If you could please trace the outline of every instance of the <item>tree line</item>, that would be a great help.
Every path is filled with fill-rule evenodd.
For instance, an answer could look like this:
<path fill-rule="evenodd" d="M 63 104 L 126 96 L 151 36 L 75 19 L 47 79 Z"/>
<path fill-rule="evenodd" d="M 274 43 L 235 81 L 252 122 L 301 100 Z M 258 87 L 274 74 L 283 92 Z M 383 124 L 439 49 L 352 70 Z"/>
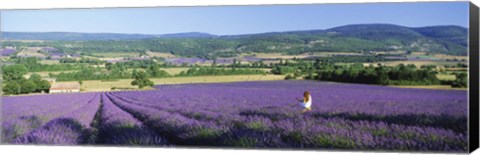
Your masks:
<path fill-rule="evenodd" d="M 423 69 L 419 69 L 414 65 L 405 65 L 401 64 L 397 66 L 392 67 L 379 65 L 374 67 L 373 65 L 365 67 L 361 64 L 356 64 L 356 65 L 337 67 L 331 69 L 327 69 L 319 70 L 315 79 L 320 80 L 353 83 L 375 84 L 382 85 L 435 85 L 440 84 L 440 80 L 436 76 L 436 72 L 431 70 Z"/>
<path fill-rule="evenodd" d="M 16 58 L 14 61 L 15 64 L 21 64 L 25 66 L 26 67 L 28 71 L 32 72 L 49 71 L 59 71 L 76 70 L 80 69 L 82 67 L 88 65 L 86 64 L 82 64 L 78 63 L 72 64 L 43 64 L 39 63 L 38 58 L 32 57 L 28 57 L 26 58 Z"/>
<path fill-rule="evenodd" d="M 267 72 L 262 70 L 245 68 L 238 68 L 210 67 L 203 67 L 197 66 L 199 67 L 193 67 L 189 69 L 185 72 L 185 71 L 180 72 L 180 74 L 176 76 L 195 76 L 214 75 L 243 75 L 262 74 L 267 74 Z"/>
<path fill-rule="evenodd" d="M 3 80 L 3 87 L 2 89 L 4 94 L 9 95 L 23 94 L 43 92 L 48 92 L 50 87 L 50 83 L 46 80 L 42 80 L 41 76 L 37 74 L 33 74 L 27 79 L 23 76 L 28 72 L 28 68 L 25 65 L 21 64 L 14 64 L 16 65 L 11 65 L 3 66 L 2 68 L 3 76 L 2 74 Z"/>
<path fill-rule="evenodd" d="M 438 74 L 434 66 L 422 66 L 419 68 L 412 64 L 407 65 L 401 64 L 394 66 L 385 66 L 380 64 L 365 66 L 359 63 L 339 65 L 328 59 L 315 59 L 315 61 L 305 61 L 299 60 L 293 62 L 286 60 L 274 65 L 271 71 L 272 74 L 285 75 L 285 79 L 295 79 L 302 77 L 305 79 L 351 83 L 376 84 L 381 85 L 436 85 L 443 84 L 450 85 L 453 87 L 467 87 L 467 81 L 468 81 L 466 73 L 456 73 L 456 80 L 452 81 L 443 81 L 438 79 L 436 75 Z"/>
<path fill-rule="evenodd" d="M 64 72 L 57 74 L 50 74 L 50 77 L 55 77 L 59 81 L 72 81 L 95 80 L 104 80 L 109 81 L 107 80 L 126 79 L 133 78 L 138 70 L 133 68 L 133 71 L 129 71 L 125 65 L 121 64 L 112 64 L 105 67 L 106 68 L 100 67 L 93 67 L 89 66 L 83 67 L 78 71 L 72 72 Z M 159 78 L 162 77 L 170 77 L 171 75 L 167 72 L 163 70 L 162 71 L 158 65 L 151 65 L 144 68 L 140 68 L 144 74 L 149 77 Z"/>

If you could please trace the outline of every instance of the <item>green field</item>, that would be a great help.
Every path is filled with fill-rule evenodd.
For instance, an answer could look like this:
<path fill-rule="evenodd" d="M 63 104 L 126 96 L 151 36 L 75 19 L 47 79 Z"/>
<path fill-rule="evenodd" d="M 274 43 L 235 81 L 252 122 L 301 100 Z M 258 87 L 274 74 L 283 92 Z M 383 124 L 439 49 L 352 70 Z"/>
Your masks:
<path fill-rule="evenodd" d="M 39 63 L 44 64 L 60 64 L 60 61 L 58 60 L 40 60 Z"/>
<path fill-rule="evenodd" d="M 453 81 L 457 78 L 456 77 L 454 74 L 450 74 L 440 73 L 442 74 L 437 74 L 437 78 L 440 80 Z"/>
<path fill-rule="evenodd" d="M 258 81 L 279 80 L 283 80 L 285 76 L 279 75 L 232 75 L 228 76 L 206 76 L 184 77 L 157 78 L 151 78 L 150 80 L 154 82 L 154 84 L 158 85 L 167 84 L 174 84 L 197 83 L 215 83 L 228 82 L 251 81 Z M 83 81 L 81 87 L 82 91 L 88 91 L 86 92 L 95 91 L 110 91 L 113 87 L 120 88 L 124 88 L 137 89 L 139 88 L 130 84 L 133 79 L 121 79 L 119 80 L 105 81 L 97 80 L 93 80 Z M 149 89 L 148 87 L 144 89 Z"/>
<path fill-rule="evenodd" d="M 71 70 L 69 71 L 50 71 L 34 72 L 29 72 L 25 74 L 26 79 L 27 78 L 29 77 L 33 74 L 37 74 L 41 76 L 42 77 L 49 77 L 49 73 L 56 74 L 62 73 L 62 72 L 66 73 L 75 72 L 79 70 Z"/>
<path fill-rule="evenodd" d="M 433 65 L 437 66 L 452 65 L 457 65 L 458 63 L 459 62 L 455 62 L 439 61 L 390 61 L 386 62 L 383 62 L 379 63 L 388 66 L 396 66 L 400 64 L 404 64 L 406 65 L 410 64 L 414 64 L 415 66 L 420 67 L 424 65 Z M 378 64 L 378 62 L 374 62 L 376 63 L 364 63 L 363 62 L 364 66 L 373 65 L 375 65 L 374 66 Z"/>

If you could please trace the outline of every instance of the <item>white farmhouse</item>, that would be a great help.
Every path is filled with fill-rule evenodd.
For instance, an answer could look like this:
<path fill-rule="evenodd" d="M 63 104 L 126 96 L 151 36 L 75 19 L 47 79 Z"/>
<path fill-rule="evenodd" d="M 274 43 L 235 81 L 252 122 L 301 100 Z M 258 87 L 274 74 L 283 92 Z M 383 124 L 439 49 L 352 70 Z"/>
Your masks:
<path fill-rule="evenodd" d="M 60 83 L 53 83 L 50 88 L 49 93 L 65 93 L 76 92 L 80 92 L 80 84 L 77 82 L 62 82 Z"/>

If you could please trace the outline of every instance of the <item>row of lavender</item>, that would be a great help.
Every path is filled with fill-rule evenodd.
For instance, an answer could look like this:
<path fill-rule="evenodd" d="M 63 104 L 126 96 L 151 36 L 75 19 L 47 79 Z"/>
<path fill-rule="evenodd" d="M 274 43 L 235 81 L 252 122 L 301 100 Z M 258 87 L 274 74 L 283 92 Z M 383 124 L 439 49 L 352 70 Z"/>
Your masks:
<path fill-rule="evenodd" d="M 2 142 L 14 144 L 49 144 L 59 145 L 92 144 L 137 145 L 165 145 L 166 141 L 133 117 L 113 104 L 104 93 L 80 93 L 76 94 L 44 95 L 15 97 L 4 97 L 2 107 Z"/>
<path fill-rule="evenodd" d="M 22 143 L 26 142 L 28 137 L 33 141 L 38 141 L 40 144 L 40 140 L 32 140 L 32 136 L 25 136 L 31 134 L 36 134 L 41 132 L 40 128 L 47 126 L 56 125 L 54 124 L 60 120 L 57 118 L 69 118 L 74 117 L 73 114 L 80 114 L 84 113 L 83 109 L 94 109 L 89 111 L 95 112 L 95 104 L 99 104 L 95 100 L 93 93 L 84 93 L 80 94 L 45 95 L 13 97 L 3 97 L 2 100 L 2 142 L 11 143 L 17 142 Z M 85 120 L 81 123 L 87 124 L 89 120 Z M 55 141 L 61 139 L 52 139 L 52 143 L 56 143 Z"/>
<path fill-rule="evenodd" d="M 113 104 L 109 98 L 106 94 L 102 94 L 102 105 L 100 113 L 100 120 L 98 128 L 98 135 L 96 143 L 99 144 L 127 145 L 163 145 L 167 143 L 164 138 L 157 134 L 152 130 L 145 126 L 139 121 L 131 115 Z"/>
<path fill-rule="evenodd" d="M 156 91 L 133 91 L 109 93 L 109 97 L 113 103 L 130 113 L 156 132 L 166 136 L 170 142 L 181 145 L 195 145 L 249 147 L 304 148 L 401 150 L 444 151 L 467 151 L 467 96 L 465 91 L 410 89 L 363 85 L 330 83 L 307 81 L 277 81 L 275 82 L 248 82 L 221 84 L 195 84 L 158 86 Z M 313 110 L 303 115 L 295 98 L 300 98 L 304 90 L 309 90 L 313 98 Z"/>

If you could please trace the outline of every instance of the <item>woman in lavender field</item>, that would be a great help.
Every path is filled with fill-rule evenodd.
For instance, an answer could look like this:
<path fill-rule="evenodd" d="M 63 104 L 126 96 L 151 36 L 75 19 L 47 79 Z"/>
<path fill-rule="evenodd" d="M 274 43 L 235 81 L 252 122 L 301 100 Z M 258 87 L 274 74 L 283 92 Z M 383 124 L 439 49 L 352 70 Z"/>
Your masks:
<path fill-rule="evenodd" d="M 304 108 L 302 111 L 302 113 L 304 113 L 308 111 L 311 111 L 312 98 L 309 92 L 310 91 L 305 91 L 303 95 L 303 99 L 298 99 L 301 103 L 300 102 L 300 106 Z"/>

